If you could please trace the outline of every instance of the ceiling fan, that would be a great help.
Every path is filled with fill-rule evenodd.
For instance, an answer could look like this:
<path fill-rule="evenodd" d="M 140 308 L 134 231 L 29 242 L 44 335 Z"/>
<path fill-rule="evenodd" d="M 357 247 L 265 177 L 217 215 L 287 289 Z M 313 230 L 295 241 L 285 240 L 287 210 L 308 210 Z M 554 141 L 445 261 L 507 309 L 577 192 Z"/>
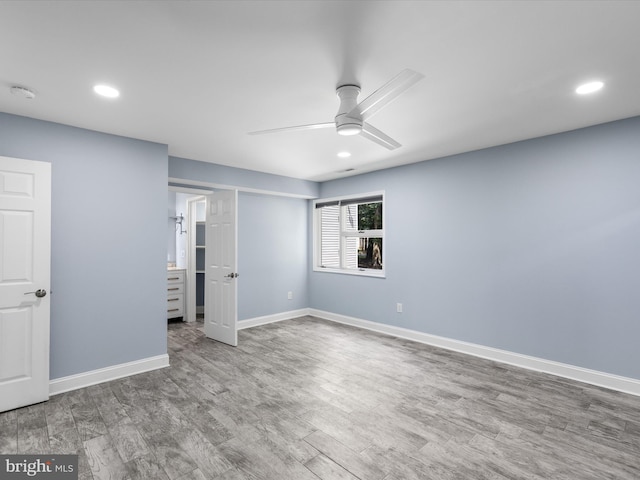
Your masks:
<path fill-rule="evenodd" d="M 390 150 L 398 148 L 402 145 L 365 121 L 371 117 L 405 91 L 424 77 L 422 74 L 406 68 L 399 74 L 369 96 L 361 102 L 357 104 L 357 97 L 360 92 L 360 87 L 356 85 L 343 85 L 338 87 L 336 91 L 337 95 L 340 100 L 340 106 L 334 122 L 321 123 L 295 126 L 249 132 L 250 135 L 274 133 L 286 131 L 315 129 L 335 127 L 338 134 L 347 136 L 359 134 L 368 139 Z"/>

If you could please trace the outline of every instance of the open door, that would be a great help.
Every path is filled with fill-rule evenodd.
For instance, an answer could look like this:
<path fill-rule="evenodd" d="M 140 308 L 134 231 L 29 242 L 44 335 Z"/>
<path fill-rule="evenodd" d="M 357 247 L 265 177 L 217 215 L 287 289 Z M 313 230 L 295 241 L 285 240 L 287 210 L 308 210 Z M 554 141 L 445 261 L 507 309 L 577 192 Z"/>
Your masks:
<path fill-rule="evenodd" d="M 216 192 L 207 196 L 206 213 L 205 283 L 205 314 L 204 323 L 205 335 L 210 338 L 233 346 L 237 346 L 237 215 L 237 190 L 225 190 Z"/>
<path fill-rule="evenodd" d="M 50 283 L 51 167 L 49 163 L 0 157 L 0 412 L 40 402 L 49 399 L 50 298 L 49 293 Z"/>

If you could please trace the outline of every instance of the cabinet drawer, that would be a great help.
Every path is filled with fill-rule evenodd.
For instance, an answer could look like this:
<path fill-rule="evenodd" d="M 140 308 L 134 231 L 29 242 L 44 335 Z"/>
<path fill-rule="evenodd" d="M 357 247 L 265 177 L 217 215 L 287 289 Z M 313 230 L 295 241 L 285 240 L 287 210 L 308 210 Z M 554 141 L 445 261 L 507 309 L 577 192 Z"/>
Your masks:
<path fill-rule="evenodd" d="M 180 317 L 184 315 L 184 303 L 183 294 L 174 294 L 176 295 L 169 294 L 167 301 L 167 317 L 170 318 L 176 317 Z"/>
<path fill-rule="evenodd" d="M 167 280 L 168 284 L 175 283 L 184 283 L 184 272 L 185 271 L 182 270 L 178 271 L 171 271 L 167 272 Z"/>
<path fill-rule="evenodd" d="M 167 286 L 167 293 L 169 296 L 177 294 L 183 294 L 184 292 L 184 286 L 182 283 L 178 284 L 174 284 L 170 283 Z"/>

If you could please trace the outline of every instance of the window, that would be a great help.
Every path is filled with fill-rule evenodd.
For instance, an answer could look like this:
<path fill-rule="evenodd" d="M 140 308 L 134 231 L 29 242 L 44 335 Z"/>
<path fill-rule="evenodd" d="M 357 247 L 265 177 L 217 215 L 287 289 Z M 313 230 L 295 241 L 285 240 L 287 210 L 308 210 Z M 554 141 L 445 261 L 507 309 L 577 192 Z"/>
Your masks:
<path fill-rule="evenodd" d="M 383 205 L 383 193 L 376 193 L 357 196 L 320 200 L 314 201 L 314 226 L 315 230 L 314 263 L 314 270 L 318 270 L 379 276 L 384 276 L 383 245 L 384 236 Z"/>

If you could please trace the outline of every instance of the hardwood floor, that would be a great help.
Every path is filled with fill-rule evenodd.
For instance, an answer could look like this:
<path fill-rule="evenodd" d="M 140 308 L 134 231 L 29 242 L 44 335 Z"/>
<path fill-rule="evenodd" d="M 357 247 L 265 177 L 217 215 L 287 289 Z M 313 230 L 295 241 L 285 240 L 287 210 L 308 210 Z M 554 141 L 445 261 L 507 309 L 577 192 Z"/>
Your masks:
<path fill-rule="evenodd" d="M 237 349 L 208 340 L 201 333 L 202 324 L 175 323 L 168 326 L 171 367 L 51 397 L 49 402 L 0 414 L 0 453 L 79 453 L 80 479 L 227 480 L 363 480 L 466 479 L 590 480 L 640 478 L 640 398 L 329 322 L 305 317 L 240 331 Z"/>

